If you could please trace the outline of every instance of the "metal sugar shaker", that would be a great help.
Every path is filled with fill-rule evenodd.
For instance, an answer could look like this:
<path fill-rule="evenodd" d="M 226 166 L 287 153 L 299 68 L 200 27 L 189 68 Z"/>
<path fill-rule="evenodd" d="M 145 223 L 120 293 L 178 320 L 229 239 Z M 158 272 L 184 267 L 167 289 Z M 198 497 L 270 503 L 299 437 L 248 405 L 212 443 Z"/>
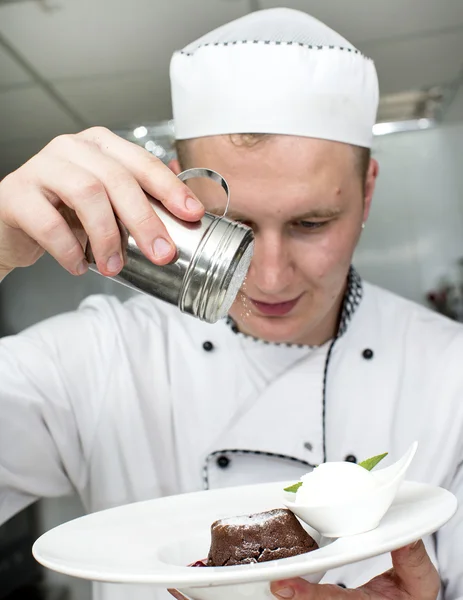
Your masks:
<path fill-rule="evenodd" d="M 144 256 L 125 226 L 118 219 L 118 225 L 121 231 L 124 266 L 120 273 L 111 279 L 132 289 L 152 296 L 176 306 L 183 312 L 210 323 L 214 323 L 226 316 L 244 281 L 252 258 L 254 243 L 252 228 L 225 218 L 230 198 L 228 184 L 222 176 L 212 170 L 198 168 L 185 171 L 178 176 L 183 181 L 196 177 L 206 177 L 220 184 L 227 194 L 227 207 L 223 217 L 206 213 L 200 222 L 192 223 L 183 221 L 174 216 L 158 201 L 148 196 L 153 209 L 162 221 L 177 248 L 177 257 L 170 263 L 163 266 L 156 265 Z M 85 253 L 91 270 L 98 273 L 91 247 L 88 241 Z"/>

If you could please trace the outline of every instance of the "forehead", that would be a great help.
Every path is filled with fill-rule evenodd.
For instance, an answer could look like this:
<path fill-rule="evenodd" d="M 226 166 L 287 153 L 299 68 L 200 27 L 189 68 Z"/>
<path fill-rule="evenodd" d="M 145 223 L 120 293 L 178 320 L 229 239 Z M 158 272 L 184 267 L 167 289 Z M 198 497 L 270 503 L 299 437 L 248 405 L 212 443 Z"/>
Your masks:
<path fill-rule="evenodd" d="M 211 136 L 189 140 L 185 144 L 189 162 L 194 163 L 188 166 L 200 166 L 198 162 L 205 161 L 223 164 L 233 174 L 239 169 L 240 173 L 251 166 L 259 172 L 264 171 L 267 175 L 269 170 L 278 175 L 289 170 L 302 170 L 319 169 L 327 170 L 334 168 L 338 169 L 344 165 L 351 167 L 354 163 L 354 153 L 351 146 L 338 142 L 305 137 L 285 135 L 270 135 L 239 134 L 235 135 L 227 135 Z"/>
<path fill-rule="evenodd" d="M 207 167 L 219 172 L 229 183 L 231 191 L 231 207 L 241 211 L 252 212 L 256 210 L 274 210 L 277 205 L 279 212 L 287 210 L 291 212 L 303 210 L 310 198 L 327 198 L 339 195 L 338 190 L 346 187 L 355 177 L 355 156 L 352 147 L 342 143 L 303 137 L 277 135 L 255 137 L 225 135 L 206 137 L 188 141 L 184 147 L 187 155 L 187 163 L 184 167 Z M 210 210 L 220 193 L 217 184 L 198 179 L 190 185 Z M 284 196 L 285 202 L 280 202 Z"/>

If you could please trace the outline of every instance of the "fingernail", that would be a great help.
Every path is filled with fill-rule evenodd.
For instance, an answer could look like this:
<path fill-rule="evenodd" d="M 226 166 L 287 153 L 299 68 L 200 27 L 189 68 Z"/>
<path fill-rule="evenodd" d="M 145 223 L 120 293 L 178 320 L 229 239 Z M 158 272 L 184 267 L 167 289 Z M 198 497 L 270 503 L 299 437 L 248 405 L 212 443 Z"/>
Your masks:
<path fill-rule="evenodd" d="M 82 260 L 84 261 L 80 262 L 76 269 L 76 273 L 79 275 L 82 275 L 86 273 L 88 269 L 88 264 L 86 260 Z"/>
<path fill-rule="evenodd" d="M 114 254 L 108 259 L 107 264 L 107 269 L 112 272 L 116 272 L 120 270 L 122 267 L 122 261 L 120 255 L 116 253 L 117 254 Z"/>
<path fill-rule="evenodd" d="M 277 596 L 285 599 L 289 599 L 294 597 L 294 589 L 290 587 L 286 587 L 278 590 L 275 593 Z"/>
<path fill-rule="evenodd" d="M 153 247 L 154 249 L 154 253 L 156 258 L 163 258 L 170 254 L 172 250 L 171 244 L 165 239 L 160 237 L 160 238 L 155 239 Z"/>
<path fill-rule="evenodd" d="M 202 204 L 196 199 L 192 197 L 187 197 L 185 201 L 185 205 L 186 207 L 189 211 L 196 212 L 202 208 Z"/>
<path fill-rule="evenodd" d="M 421 540 L 418 540 L 416 541 L 410 545 L 410 549 L 412 550 L 417 549 L 415 548 L 419 545 L 420 541 Z"/>

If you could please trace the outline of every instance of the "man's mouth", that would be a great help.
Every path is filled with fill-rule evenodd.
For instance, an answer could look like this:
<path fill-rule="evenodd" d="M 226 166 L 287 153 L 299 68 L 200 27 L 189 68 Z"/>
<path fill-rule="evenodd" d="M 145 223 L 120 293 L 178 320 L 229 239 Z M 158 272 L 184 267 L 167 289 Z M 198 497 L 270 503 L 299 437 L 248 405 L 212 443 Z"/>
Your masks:
<path fill-rule="evenodd" d="M 260 313 L 267 316 L 283 316 L 291 312 L 298 302 L 301 296 L 299 296 L 292 300 L 275 303 L 271 303 L 263 302 L 249 298 L 252 304 Z"/>

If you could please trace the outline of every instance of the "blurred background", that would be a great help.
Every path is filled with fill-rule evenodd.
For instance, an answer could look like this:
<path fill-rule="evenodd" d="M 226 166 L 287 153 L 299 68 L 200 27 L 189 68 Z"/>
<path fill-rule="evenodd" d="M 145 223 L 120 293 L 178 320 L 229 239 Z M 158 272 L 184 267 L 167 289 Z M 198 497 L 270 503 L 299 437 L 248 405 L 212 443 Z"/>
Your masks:
<path fill-rule="evenodd" d="M 336 29 L 376 62 L 381 86 L 381 100 L 373 152 L 381 170 L 372 212 L 354 261 L 364 278 L 463 322 L 463 86 L 463 0 L 285 0 L 169 0 L 0 0 L 0 178 L 20 166 L 56 135 L 78 131 L 93 125 L 102 125 L 139 144 L 166 162 L 173 154 L 168 67 L 172 52 L 217 26 L 258 9 L 285 6 L 306 11 Z M 30 558 L 31 541 L 41 532 L 82 512 L 77 498 L 44 501 L 0 527 L 0 598 L 90 600 L 90 586 L 84 582 L 47 573 L 46 578 Z M 0 286 L 0 335 L 11 334 L 55 313 L 74 309 L 87 294 L 104 292 L 126 297 L 127 290 L 92 273 L 75 280 L 46 257 L 29 270 L 13 272 Z"/>

